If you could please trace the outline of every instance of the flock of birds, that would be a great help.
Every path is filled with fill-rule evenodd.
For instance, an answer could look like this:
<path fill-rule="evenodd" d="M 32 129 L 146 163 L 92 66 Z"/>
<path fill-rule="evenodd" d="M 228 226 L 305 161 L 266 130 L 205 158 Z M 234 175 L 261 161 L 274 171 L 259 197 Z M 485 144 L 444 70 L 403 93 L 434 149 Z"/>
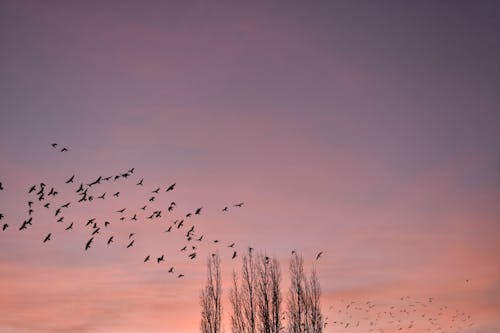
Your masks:
<path fill-rule="evenodd" d="M 209 241 L 201 234 L 197 234 L 196 226 L 192 221 L 204 212 L 201 206 L 180 214 L 175 214 L 178 218 L 172 219 L 178 203 L 171 199 L 165 209 L 151 208 L 162 193 L 174 192 L 177 184 L 174 182 L 166 186 L 156 186 L 152 188 L 144 202 L 136 208 L 126 207 L 119 209 L 114 213 L 119 214 L 118 221 L 112 222 L 113 218 L 99 221 L 94 217 L 90 217 L 85 221 L 80 222 L 81 226 L 87 229 L 88 238 L 83 242 L 82 247 L 84 251 L 89 251 L 96 242 L 103 242 L 108 246 L 113 246 L 119 239 L 126 250 L 136 245 L 135 232 L 127 232 L 127 235 L 116 235 L 109 232 L 111 224 L 119 222 L 137 222 L 151 220 L 165 221 L 164 217 L 171 220 L 163 233 L 182 233 L 186 243 L 179 251 L 186 254 L 191 261 L 197 257 L 198 243 Z M 55 203 L 57 197 L 61 196 L 63 190 L 48 185 L 44 182 L 31 185 L 27 190 L 29 197 L 27 204 L 27 217 L 17 228 L 6 222 L 2 223 L 2 231 L 6 232 L 11 229 L 16 229 L 20 232 L 27 230 L 33 225 L 35 211 L 41 208 L 48 211 L 52 211 L 55 222 L 59 224 L 64 231 L 69 232 L 78 225 L 68 214 L 70 207 L 80 204 L 111 199 L 115 200 L 120 198 L 121 192 L 118 190 L 98 192 L 99 187 L 107 183 L 113 183 L 123 179 L 130 180 L 135 177 L 135 167 L 126 171 L 107 176 L 99 176 L 89 181 L 79 180 L 77 175 L 72 175 L 63 182 L 67 188 L 73 187 L 74 200 L 65 201 L 60 205 Z M 152 255 L 145 254 L 143 262 L 155 261 L 159 264 L 166 261 L 165 254 Z M 229 212 L 232 208 L 239 209 L 244 206 L 244 202 L 238 202 L 233 204 L 224 206 L 219 210 L 224 214 Z M 238 253 L 235 242 L 231 242 L 225 246 L 230 251 L 229 255 L 233 259 L 237 258 Z M 41 240 L 42 244 L 53 241 L 53 232 L 49 232 Z M 59 148 L 58 143 L 53 143 L 51 147 L 62 153 L 70 151 L 67 147 Z M 134 182 L 136 187 L 143 189 L 145 185 L 144 177 Z M 175 274 L 179 279 L 185 276 L 181 273 L 175 273 L 175 266 L 170 266 L 167 272 Z M 221 241 L 217 238 L 210 241 L 218 246 Z M 0 181 L 0 191 L 4 191 L 4 186 Z M 0 220 L 5 220 L 4 214 L 0 213 Z"/>
<path fill-rule="evenodd" d="M 483 333 L 474 329 L 476 324 L 472 319 L 471 315 L 461 310 L 452 308 L 436 301 L 435 297 L 429 297 L 425 299 L 419 299 L 408 296 L 404 296 L 387 304 L 378 304 L 372 301 L 347 301 L 342 299 L 336 303 L 329 306 L 329 310 L 331 314 L 336 320 L 328 322 L 328 316 L 325 317 L 325 327 L 329 324 L 335 327 L 335 331 L 340 332 L 346 331 L 347 332 L 354 328 L 368 332 L 404 332 L 411 331 L 445 333 L 457 333 L 472 332 Z"/>
<path fill-rule="evenodd" d="M 325 316 L 324 326 L 334 326 L 338 332 L 355 328 L 370 332 L 396 332 L 416 329 L 441 333 L 460 333 L 470 329 L 475 325 L 470 316 L 461 310 L 452 311 L 446 305 L 438 305 L 433 298 L 419 300 L 401 296 L 398 304 L 378 305 L 371 301 L 341 301 L 337 304 L 332 304 L 329 309 L 337 320 L 331 321 Z M 56 197 L 60 196 L 60 190 L 41 182 L 30 186 L 27 190 L 29 197 L 27 204 L 27 218 L 16 228 L 3 221 L 1 228 L 3 232 L 13 229 L 22 232 L 33 226 L 35 210 L 40 208 L 53 213 L 54 220 L 67 233 L 78 225 L 67 214 L 72 206 L 97 200 L 119 199 L 121 191 L 103 192 L 97 190 L 105 183 L 113 183 L 123 179 L 128 180 L 135 177 L 135 167 L 126 171 L 109 176 L 99 176 L 92 180 L 85 182 L 78 179 L 77 175 L 72 175 L 64 181 L 64 185 L 73 190 L 74 199 L 59 205 L 55 203 Z M 181 214 L 175 219 L 171 218 L 178 205 L 171 199 L 165 209 L 150 208 L 161 194 L 176 191 L 176 182 L 167 185 L 153 187 L 145 201 L 135 209 L 128 207 L 124 207 L 115 211 L 120 222 L 135 222 L 161 219 L 165 216 L 171 220 L 163 233 L 180 232 L 187 243 L 178 250 L 191 260 L 197 257 L 198 243 L 208 241 L 203 234 L 197 234 L 195 224 L 190 221 L 203 213 L 203 207 L 198 207 Z M 110 220 L 99 221 L 93 216 L 81 222 L 81 227 L 85 228 L 88 237 L 82 244 L 83 251 L 89 251 L 96 242 L 102 242 L 110 247 L 118 241 L 126 250 L 136 245 L 135 232 L 129 232 L 125 235 L 118 235 L 107 232 L 112 224 Z M 166 256 L 162 254 L 155 255 L 145 254 L 143 262 L 155 261 L 159 264 L 166 261 Z M 229 257 L 235 259 L 238 255 L 235 241 L 225 245 L 229 252 Z M 221 213 L 226 213 L 233 208 L 238 209 L 244 207 L 244 201 L 221 207 Z M 45 243 L 53 241 L 53 233 L 49 232 L 40 242 Z M 174 267 L 169 265 L 168 272 L 182 278 L 184 274 L 177 272 Z M 67 147 L 59 148 L 58 143 L 53 143 L 52 147 L 62 153 L 70 151 Z M 135 186 L 145 188 L 144 177 L 134 182 Z M 211 243 L 219 245 L 220 239 L 212 239 Z M 315 259 L 319 260 L 324 252 L 318 252 Z M 4 191 L 4 184 L 0 181 L 0 191 Z M 5 220 L 4 214 L 0 212 L 0 220 Z"/>

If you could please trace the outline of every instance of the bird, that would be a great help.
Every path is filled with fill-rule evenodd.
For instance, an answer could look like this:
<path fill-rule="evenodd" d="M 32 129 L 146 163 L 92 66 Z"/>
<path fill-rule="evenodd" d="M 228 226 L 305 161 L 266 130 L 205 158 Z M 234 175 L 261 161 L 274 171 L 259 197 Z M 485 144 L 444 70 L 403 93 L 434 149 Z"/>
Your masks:
<path fill-rule="evenodd" d="M 29 190 L 28 192 L 29 194 L 35 191 L 36 189 L 36 185 L 33 185 Z"/>
<path fill-rule="evenodd" d="M 125 213 L 123 212 L 127 209 L 125 208 L 115 211 L 119 213 Z"/>
<path fill-rule="evenodd" d="M 76 191 L 76 193 L 82 192 L 83 190 L 83 184 L 82 182 Z"/>
<path fill-rule="evenodd" d="M 102 178 L 100 175 L 96 180 L 86 185 L 89 187 L 91 187 L 97 184 L 101 184 L 100 183 L 102 179 Z"/>
<path fill-rule="evenodd" d="M 129 239 L 135 235 L 135 233 L 130 233 L 128 239 Z"/>
<path fill-rule="evenodd" d="M 195 214 L 196 215 L 200 215 L 202 208 L 201 206 L 200 208 L 196 209 Z"/>
<path fill-rule="evenodd" d="M 85 246 L 85 251 L 87 251 L 90 247 L 90 246 L 92 243 L 94 238 L 92 236 L 87 242 Z"/>
<path fill-rule="evenodd" d="M 236 243 L 230 243 L 232 244 L 228 245 L 228 247 L 233 248 L 235 244 Z"/>
<path fill-rule="evenodd" d="M 135 240 L 132 240 L 127 246 L 126 248 L 129 248 L 133 246 Z"/>
<path fill-rule="evenodd" d="M 55 213 L 55 216 L 59 215 L 61 212 L 61 208 L 58 208 Z"/>
<path fill-rule="evenodd" d="M 99 233 L 100 229 L 101 228 L 96 228 L 92 233 L 91 235 L 93 236 L 94 235 Z"/>
<path fill-rule="evenodd" d="M 170 227 L 164 232 L 171 232 L 172 226 L 168 226 Z"/>
<path fill-rule="evenodd" d="M 177 183 L 173 183 L 173 184 L 169 186 L 166 190 L 166 192 L 172 191 L 174 188 L 176 184 Z"/>
<path fill-rule="evenodd" d="M 132 169 L 128 170 L 128 173 L 133 174 L 135 169 L 136 168 L 130 168 Z"/>
<path fill-rule="evenodd" d="M 223 212 L 227 212 L 228 211 L 228 207 L 226 205 L 222 210 Z"/>
<path fill-rule="evenodd" d="M 235 259 L 237 257 L 237 253 L 238 252 L 234 251 L 232 257 L 232 259 Z"/>
<path fill-rule="evenodd" d="M 43 241 L 43 243 L 44 243 L 50 240 L 51 234 L 50 232 L 45 238 Z"/>
<path fill-rule="evenodd" d="M 105 228 L 106 227 L 111 223 L 109 221 L 105 221 L 104 224 Z"/>
<path fill-rule="evenodd" d="M 5 231 L 9 226 L 6 222 L 4 225 L 3 223 L 2 230 L 3 231 Z"/>
<path fill-rule="evenodd" d="M 70 202 L 67 203 L 61 206 L 61 208 L 68 208 L 70 204 Z"/>
<path fill-rule="evenodd" d="M 137 221 L 137 217 L 135 213 L 134 216 L 130 219 L 136 221 Z"/>
<path fill-rule="evenodd" d="M 64 147 L 59 151 L 62 152 L 67 152 L 68 150 L 68 148 Z"/>
<path fill-rule="evenodd" d="M 180 274 L 176 277 L 181 278 L 185 276 L 182 274 Z"/>
<path fill-rule="evenodd" d="M 54 148 L 57 147 L 58 144 L 57 143 L 53 143 L 50 145 Z"/>
<path fill-rule="evenodd" d="M 142 210 L 146 210 L 146 206 L 147 208 L 146 204 L 145 206 L 141 207 Z"/>
<path fill-rule="evenodd" d="M 137 185 L 140 186 L 138 185 L 142 186 L 143 184 L 143 179 L 142 179 L 135 185 Z"/>
<path fill-rule="evenodd" d="M 158 188 L 152 191 L 152 193 L 154 193 L 158 194 L 160 189 L 161 188 Z"/>
<path fill-rule="evenodd" d="M 106 192 L 105 192 L 100 196 L 98 196 L 98 199 L 105 199 L 105 196 Z"/>
<path fill-rule="evenodd" d="M 117 192 L 112 195 L 115 197 L 119 197 L 120 192 Z"/>
<path fill-rule="evenodd" d="M 168 271 L 169 273 L 173 273 L 174 267 L 171 267 Z"/>
<path fill-rule="evenodd" d="M 164 255 L 161 256 L 157 258 L 157 263 L 161 263 L 159 262 L 164 261 Z"/>
<path fill-rule="evenodd" d="M 237 204 L 234 204 L 235 207 L 240 207 L 241 208 L 243 206 L 244 202 L 241 202 Z"/>
<path fill-rule="evenodd" d="M 150 257 L 150 255 L 149 255 L 144 259 L 144 263 L 145 262 L 149 261 Z"/>
<path fill-rule="evenodd" d="M 316 260 L 318 260 L 321 256 L 323 253 L 322 251 L 318 253 L 316 257 Z"/>
<path fill-rule="evenodd" d="M 114 237 L 112 236 L 108 239 L 107 244 L 108 245 L 113 242 Z"/>
<path fill-rule="evenodd" d="M 1 221 L 4 217 L 4 216 L 1 212 L 0 214 L 0 219 Z M 30 213 L 30 215 L 31 215 L 31 214 Z"/>
<path fill-rule="evenodd" d="M 71 224 L 64 230 L 68 230 L 72 229 L 73 225 L 73 222 L 71 222 Z"/>
<path fill-rule="evenodd" d="M 0 182 L 0 190 L 4 190 L 4 188 L 2 182 Z"/>
<path fill-rule="evenodd" d="M 73 183 L 75 175 L 73 175 L 64 183 L 68 184 L 69 183 Z"/>

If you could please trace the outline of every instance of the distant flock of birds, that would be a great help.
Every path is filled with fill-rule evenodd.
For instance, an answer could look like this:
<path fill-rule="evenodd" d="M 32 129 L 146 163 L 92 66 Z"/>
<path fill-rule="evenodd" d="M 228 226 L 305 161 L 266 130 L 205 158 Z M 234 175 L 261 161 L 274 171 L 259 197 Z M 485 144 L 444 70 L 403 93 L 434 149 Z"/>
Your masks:
<path fill-rule="evenodd" d="M 391 302 L 390 305 L 386 304 L 377 304 L 372 301 L 351 301 L 341 300 L 335 304 L 329 305 L 329 310 L 335 319 L 331 324 L 337 332 L 348 331 L 354 328 L 368 332 L 404 332 L 411 331 L 445 333 L 461 333 L 470 332 L 483 333 L 474 329 L 476 324 L 472 319 L 471 315 L 459 309 L 453 309 L 447 305 L 439 304 L 434 297 L 429 297 L 425 299 L 418 299 L 407 296 L 401 296 L 397 302 Z M 328 320 L 330 316 L 326 316 L 324 324 L 325 328 L 329 323 Z"/>

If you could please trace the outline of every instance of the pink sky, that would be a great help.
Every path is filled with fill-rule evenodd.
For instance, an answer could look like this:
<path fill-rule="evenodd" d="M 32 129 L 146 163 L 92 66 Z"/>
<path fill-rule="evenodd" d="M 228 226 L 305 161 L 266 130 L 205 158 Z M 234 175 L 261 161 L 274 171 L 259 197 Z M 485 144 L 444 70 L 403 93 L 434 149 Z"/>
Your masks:
<path fill-rule="evenodd" d="M 342 300 L 402 306 L 399 298 L 405 295 L 421 301 L 433 297 L 436 303 L 469 313 L 475 325 L 462 332 L 500 332 L 500 203 L 500 97 L 500 56 L 498 3 L 444 2 L 269 2 L 137 1 L 117 2 L 3 1 L 0 8 L 1 39 L 0 140 L 0 211 L 11 228 L 0 234 L 0 333 L 57 332 L 121 333 L 132 332 L 199 332 L 199 291 L 205 278 L 205 257 L 215 249 L 221 254 L 225 284 L 240 263 L 225 246 L 235 241 L 239 252 L 250 246 L 279 258 L 285 274 L 291 249 L 301 251 L 309 268 L 319 250 L 325 253 L 317 265 L 324 296 L 321 303 L 329 322 L 343 318 L 333 309 L 343 306 Z M 122 191 L 121 198 L 72 206 L 64 218 L 76 222 L 75 230 L 66 231 L 45 208 L 36 208 L 33 227 L 20 233 L 18 227 L 27 216 L 28 187 L 42 181 L 62 192 L 52 205 L 74 201 L 73 188 L 63 182 L 75 173 L 78 183 L 134 168 L 133 179 L 105 185 L 97 191 Z M 162 222 L 118 223 L 116 209 L 138 210 L 157 186 L 165 187 L 176 181 L 176 191 L 160 194 L 154 205 L 164 210 L 173 199 L 178 203 L 175 215 L 203 206 L 203 213 L 192 220 L 208 242 L 219 238 L 221 245 L 201 243 L 197 259 L 191 262 L 177 252 L 185 243 L 181 234 L 162 234 L 173 215 Z M 91 217 L 114 222 L 108 232 L 118 237 L 114 248 L 98 242 L 87 253 L 82 250 L 89 232 L 80 225 Z M 165 266 L 141 263 L 146 254 L 166 254 Z M 366 332 L 366 327 L 344 329 L 329 323 L 325 332 Z M 223 215 L 221 208 L 244 200 L 245 206 Z M 172 265 L 187 276 L 179 280 L 165 272 Z M 49 147 L 53 141 L 71 148 L 63 155 Z M 136 232 L 136 245 L 125 250 L 128 232 Z M 41 244 L 48 231 L 54 235 L 49 243 Z M 411 332 L 424 332 L 428 328 L 416 325 Z M 134 184 L 143 177 L 145 186 L 139 189 Z"/>

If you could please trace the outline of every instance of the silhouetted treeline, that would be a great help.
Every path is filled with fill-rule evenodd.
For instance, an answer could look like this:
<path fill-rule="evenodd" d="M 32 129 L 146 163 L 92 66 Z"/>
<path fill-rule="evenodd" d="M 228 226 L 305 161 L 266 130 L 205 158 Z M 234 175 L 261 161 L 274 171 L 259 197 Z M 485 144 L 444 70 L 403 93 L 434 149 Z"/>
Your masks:
<path fill-rule="evenodd" d="M 232 286 L 229 292 L 230 311 L 229 320 L 232 333 L 276 333 L 280 332 L 297 333 L 323 333 L 323 320 L 320 305 L 321 290 L 317 273 L 313 266 L 309 276 L 305 274 L 302 256 L 293 251 L 289 265 L 289 274 L 290 284 L 285 303 L 283 299 L 281 287 L 282 277 L 280 264 L 277 258 L 271 258 L 261 253 L 257 254 L 250 248 L 242 259 L 241 272 L 232 271 Z M 221 333 L 222 308 L 221 303 L 222 291 L 221 287 L 220 260 L 216 253 L 207 259 L 207 280 L 200 296 L 202 312 L 201 321 L 201 333 Z"/>

